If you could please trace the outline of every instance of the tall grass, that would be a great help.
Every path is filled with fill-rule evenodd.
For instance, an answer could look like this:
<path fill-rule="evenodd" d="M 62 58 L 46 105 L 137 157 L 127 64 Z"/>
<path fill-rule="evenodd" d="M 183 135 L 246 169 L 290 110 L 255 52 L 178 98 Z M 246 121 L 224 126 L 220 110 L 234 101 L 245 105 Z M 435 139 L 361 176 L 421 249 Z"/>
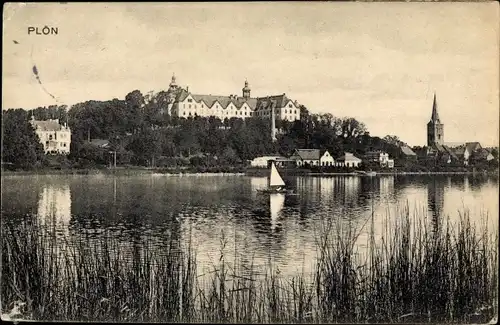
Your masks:
<path fill-rule="evenodd" d="M 224 256 L 225 237 L 221 235 L 221 258 L 215 262 L 208 274 L 197 274 L 195 253 L 190 246 L 181 248 L 173 237 L 159 247 L 145 241 L 135 243 L 125 250 L 116 239 L 104 234 L 94 238 L 80 234 L 76 236 L 56 234 L 56 228 L 26 220 L 19 224 L 2 222 L 2 312 L 7 313 L 12 302 L 24 302 L 23 317 L 36 320 L 140 321 L 269 323 L 334 322 L 474 322 L 490 320 L 497 311 L 497 258 L 498 236 L 489 233 L 487 227 L 477 229 L 471 222 L 467 213 L 462 214 L 456 224 L 445 218 L 437 227 L 431 227 L 405 209 L 394 226 L 386 226 L 386 234 L 375 240 L 373 224 L 364 255 L 356 249 L 359 238 L 353 226 L 341 227 L 328 221 L 317 235 L 318 251 L 317 265 L 313 274 L 301 274 L 288 278 L 279 276 L 276 268 L 270 264 L 264 274 L 258 274 L 253 264 L 244 271 L 236 259 L 230 264 L 231 256 Z"/>

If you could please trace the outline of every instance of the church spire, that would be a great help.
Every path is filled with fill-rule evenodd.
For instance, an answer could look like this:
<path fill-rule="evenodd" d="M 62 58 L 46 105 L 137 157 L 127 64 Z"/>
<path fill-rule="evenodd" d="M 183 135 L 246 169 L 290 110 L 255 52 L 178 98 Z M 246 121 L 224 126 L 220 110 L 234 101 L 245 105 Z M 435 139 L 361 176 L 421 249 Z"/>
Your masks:
<path fill-rule="evenodd" d="M 427 123 L 427 142 L 429 147 L 433 146 L 437 144 L 442 145 L 444 144 L 444 126 L 441 122 L 438 114 L 437 105 L 436 94 L 434 93 L 433 105 L 432 112 L 431 120 Z"/>
<path fill-rule="evenodd" d="M 433 106 L 432 111 L 431 122 L 436 123 L 440 123 L 440 121 L 437 109 L 436 93 L 434 92 Z"/>

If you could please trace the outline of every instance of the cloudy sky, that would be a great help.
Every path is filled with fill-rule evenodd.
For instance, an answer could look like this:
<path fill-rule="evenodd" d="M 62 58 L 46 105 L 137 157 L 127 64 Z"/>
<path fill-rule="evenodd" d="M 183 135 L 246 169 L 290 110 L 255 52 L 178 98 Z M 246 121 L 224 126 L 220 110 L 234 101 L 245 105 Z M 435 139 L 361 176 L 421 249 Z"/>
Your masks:
<path fill-rule="evenodd" d="M 426 124 L 430 118 L 433 92 L 437 94 L 440 116 L 445 125 L 445 142 L 479 141 L 485 145 L 498 145 L 499 131 L 499 6 L 495 3 L 272 3 L 253 3 L 101 4 L 12 4 L 4 6 L 3 71 L 3 89 L 2 108 L 33 108 L 57 103 L 39 85 L 32 72 L 32 64 L 36 64 L 46 90 L 68 105 L 91 99 L 102 100 L 121 98 L 136 88 L 144 93 L 166 89 L 174 72 L 180 85 L 188 86 L 193 93 L 223 95 L 240 94 L 245 78 L 250 82 L 253 97 L 284 93 L 308 107 L 311 112 L 355 117 L 365 123 L 373 136 L 396 135 L 411 145 L 423 145 L 426 140 Z M 28 35 L 28 27 L 43 27 L 58 27 L 58 35 Z"/>

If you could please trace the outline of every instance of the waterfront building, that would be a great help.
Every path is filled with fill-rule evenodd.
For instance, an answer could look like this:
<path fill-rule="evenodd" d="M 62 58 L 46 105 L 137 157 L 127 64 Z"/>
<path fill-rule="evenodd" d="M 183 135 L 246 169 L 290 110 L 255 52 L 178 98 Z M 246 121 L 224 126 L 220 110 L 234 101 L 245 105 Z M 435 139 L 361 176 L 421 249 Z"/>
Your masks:
<path fill-rule="evenodd" d="M 258 117 L 271 119 L 273 109 L 277 120 L 281 120 L 294 121 L 300 119 L 300 109 L 297 101 L 292 101 L 285 94 L 261 97 L 251 97 L 251 91 L 248 81 L 245 81 L 241 97 L 233 94 L 226 96 L 208 94 L 196 94 L 189 91 L 189 87 L 183 88 L 177 85 L 176 77 L 174 75 L 167 91 L 168 103 L 167 108 L 169 113 L 173 116 L 186 118 L 196 116 L 205 117 L 214 116 L 222 120 L 233 117 L 246 119 L 252 117 Z"/>
<path fill-rule="evenodd" d="M 35 120 L 33 115 L 30 122 L 39 138 L 43 146 L 45 154 L 69 154 L 70 150 L 71 140 L 71 131 L 67 124 L 62 125 L 59 123 L 59 119 L 52 119 L 41 121 Z"/>
<path fill-rule="evenodd" d="M 365 153 L 364 159 L 365 161 L 373 163 L 377 163 L 380 167 L 387 168 L 394 168 L 394 160 L 390 158 L 388 153 L 380 151 L 369 151 Z"/>
<path fill-rule="evenodd" d="M 320 159 L 320 165 L 323 166 L 334 166 L 335 162 L 334 158 L 331 155 L 326 149 L 321 156 Z"/>
<path fill-rule="evenodd" d="M 297 167 L 308 166 L 318 166 L 320 163 L 320 150 L 318 149 L 296 149 L 292 155 L 291 154 L 290 159 L 295 160 L 296 164 Z"/>
<path fill-rule="evenodd" d="M 275 161 L 279 159 L 284 159 L 284 157 L 280 156 L 259 156 L 261 157 L 257 157 L 252 160 L 251 159 L 250 165 L 253 167 L 257 167 L 266 168 L 268 167 L 270 162 L 273 161 Z"/>
<path fill-rule="evenodd" d="M 343 156 L 337 159 L 336 160 L 336 166 L 343 167 L 348 167 L 357 168 L 361 164 L 362 160 L 355 156 L 351 153 L 345 152 Z"/>

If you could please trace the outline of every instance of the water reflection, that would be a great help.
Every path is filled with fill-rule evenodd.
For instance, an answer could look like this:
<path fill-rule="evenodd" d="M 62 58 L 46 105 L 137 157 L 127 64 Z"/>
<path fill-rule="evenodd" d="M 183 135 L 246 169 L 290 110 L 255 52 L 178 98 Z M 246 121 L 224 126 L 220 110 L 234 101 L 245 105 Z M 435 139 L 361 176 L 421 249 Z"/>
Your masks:
<path fill-rule="evenodd" d="M 284 207 L 285 203 L 285 195 L 281 193 L 272 193 L 274 194 L 270 194 L 270 199 L 269 197 L 270 205 L 271 229 L 274 232 L 279 224 L 279 219 L 280 213 Z"/>
<path fill-rule="evenodd" d="M 71 218 L 71 192 L 69 184 L 47 184 L 41 188 L 39 196 L 37 215 L 42 224 L 57 224 L 66 227 L 69 225 Z"/>
<path fill-rule="evenodd" d="M 348 224 L 360 227 L 373 217 L 375 230 L 379 234 L 385 231 L 390 234 L 393 228 L 383 229 L 388 216 L 396 220 L 400 217 L 401 207 L 407 205 L 411 214 L 417 213 L 425 217 L 431 215 L 435 223 L 447 215 L 454 217 L 466 206 L 475 221 L 482 221 L 484 210 L 490 214 L 490 226 L 498 227 L 498 178 L 464 176 L 392 176 L 368 177 L 346 176 L 324 177 L 288 177 L 286 183 L 297 188 L 298 196 L 285 196 L 281 194 L 259 195 L 256 190 L 267 187 L 267 177 L 171 177 L 146 175 L 129 177 L 100 176 L 4 177 L 2 191 L 2 211 L 7 217 L 18 215 L 20 211 L 36 211 L 39 220 L 54 218 L 67 227 L 70 222 L 71 236 L 78 238 L 91 231 L 95 239 L 105 235 L 118 239 L 122 248 L 131 254 L 148 239 L 159 245 L 173 239 L 179 249 L 185 249 L 190 243 L 196 251 L 199 264 L 206 267 L 221 257 L 221 235 L 225 238 L 224 256 L 233 256 L 247 264 L 266 265 L 270 255 L 275 263 L 279 263 L 282 274 L 293 274 L 305 264 L 312 266 L 316 252 L 316 238 L 319 227 L 324 220 Z M 24 197 L 30 197 L 21 206 L 19 202 Z M 364 232 L 359 239 L 367 243 Z"/>

